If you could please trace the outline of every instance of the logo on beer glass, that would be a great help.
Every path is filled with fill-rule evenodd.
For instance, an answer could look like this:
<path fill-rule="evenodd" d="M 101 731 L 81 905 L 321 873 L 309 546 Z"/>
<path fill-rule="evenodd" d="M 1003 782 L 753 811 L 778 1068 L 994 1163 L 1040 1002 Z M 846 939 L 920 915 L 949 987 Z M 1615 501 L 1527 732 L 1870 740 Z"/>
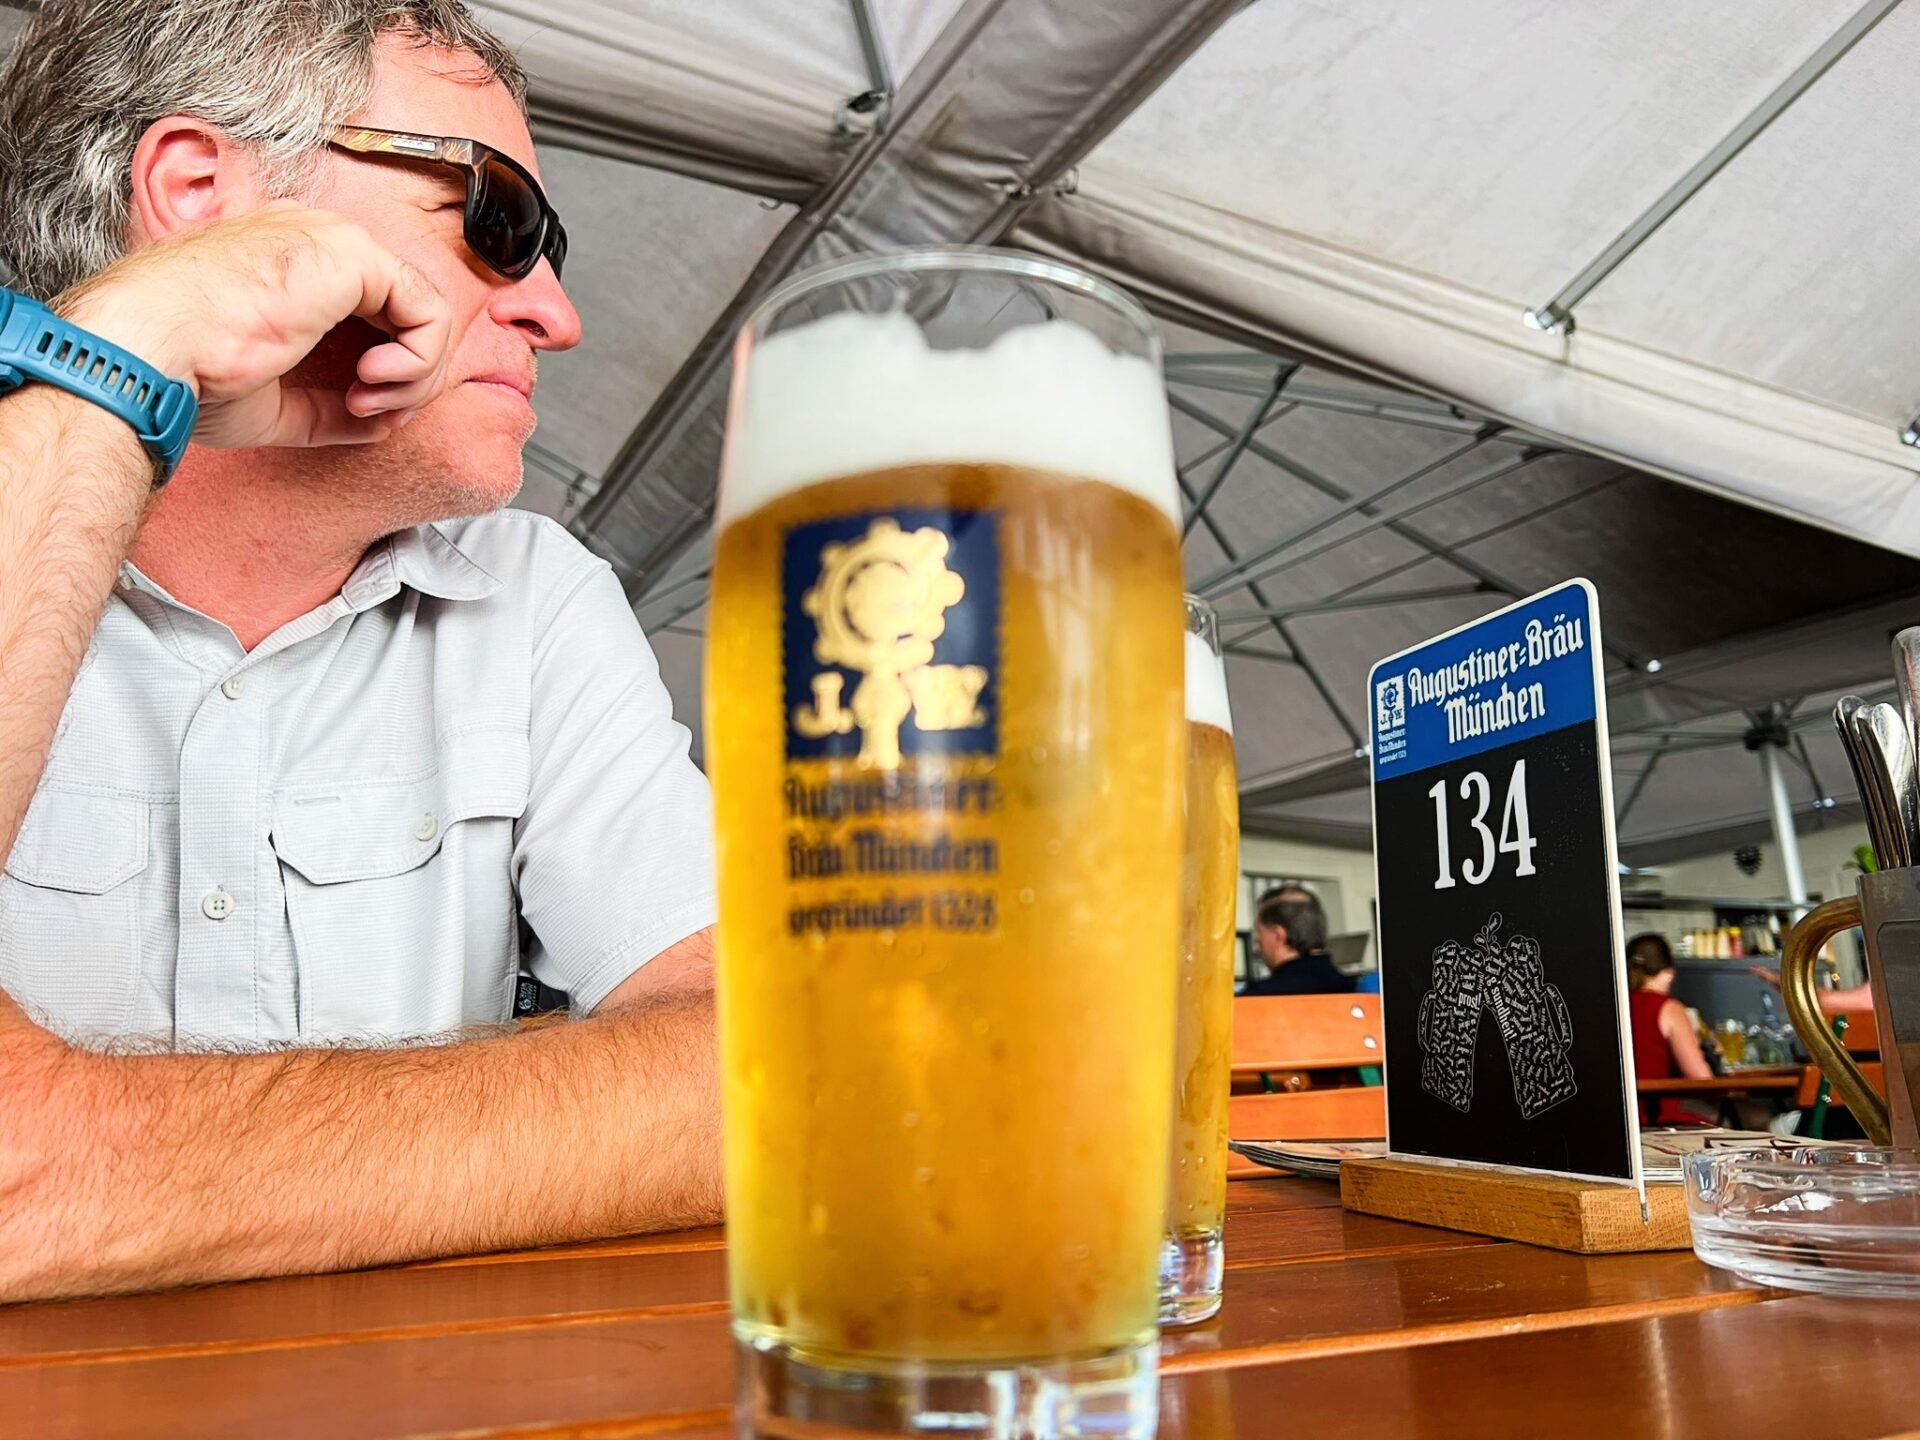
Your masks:
<path fill-rule="evenodd" d="M 787 533 L 783 567 L 786 734 L 789 759 L 855 757 L 863 767 L 896 770 L 904 757 L 995 753 L 994 685 L 999 611 L 999 561 L 995 517 L 990 513 L 905 509 L 798 526 Z"/>

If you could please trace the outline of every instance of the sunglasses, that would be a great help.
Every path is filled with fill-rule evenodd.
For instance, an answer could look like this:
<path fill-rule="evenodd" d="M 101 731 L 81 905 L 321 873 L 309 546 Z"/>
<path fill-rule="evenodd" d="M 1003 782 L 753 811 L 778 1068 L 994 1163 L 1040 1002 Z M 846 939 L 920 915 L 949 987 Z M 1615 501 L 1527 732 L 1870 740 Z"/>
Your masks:
<path fill-rule="evenodd" d="M 482 143 L 467 138 L 427 135 L 360 127 L 336 126 L 329 141 L 334 148 L 362 155 L 391 157 L 441 165 L 464 173 L 466 186 L 463 232 L 466 244 L 481 261 L 505 278 L 519 280 L 530 274 L 543 256 L 549 259 L 558 279 L 567 253 L 567 234 L 556 213 L 530 172 L 510 157 Z"/>

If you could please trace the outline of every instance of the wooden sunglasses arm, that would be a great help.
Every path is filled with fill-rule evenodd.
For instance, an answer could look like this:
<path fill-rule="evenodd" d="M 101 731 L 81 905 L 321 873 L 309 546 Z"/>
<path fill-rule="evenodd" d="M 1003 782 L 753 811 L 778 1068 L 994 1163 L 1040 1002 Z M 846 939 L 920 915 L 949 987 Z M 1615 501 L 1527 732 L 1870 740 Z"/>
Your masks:
<path fill-rule="evenodd" d="M 476 145 L 471 139 L 353 126 L 337 126 L 332 133 L 330 143 L 356 153 L 382 155 L 460 165 L 470 165 L 474 162 Z"/>

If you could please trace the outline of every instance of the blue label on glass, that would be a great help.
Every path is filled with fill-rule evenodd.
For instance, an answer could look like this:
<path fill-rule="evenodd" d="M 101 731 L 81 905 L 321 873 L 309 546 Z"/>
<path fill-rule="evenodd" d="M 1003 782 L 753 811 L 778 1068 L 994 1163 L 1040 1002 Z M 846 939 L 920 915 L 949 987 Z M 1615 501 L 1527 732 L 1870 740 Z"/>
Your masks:
<path fill-rule="evenodd" d="M 1001 590 L 997 514 L 902 507 L 795 526 L 785 536 L 782 564 L 785 733 L 788 759 L 851 758 L 880 771 L 897 770 L 903 760 L 936 755 L 994 755 L 998 746 L 997 695 Z"/>
<path fill-rule="evenodd" d="M 1377 665 L 1370 676 L 1373 778 L 1378 782 L 1595 719 L 1595 606 L 1590 586 L 1574 580 Z"/>

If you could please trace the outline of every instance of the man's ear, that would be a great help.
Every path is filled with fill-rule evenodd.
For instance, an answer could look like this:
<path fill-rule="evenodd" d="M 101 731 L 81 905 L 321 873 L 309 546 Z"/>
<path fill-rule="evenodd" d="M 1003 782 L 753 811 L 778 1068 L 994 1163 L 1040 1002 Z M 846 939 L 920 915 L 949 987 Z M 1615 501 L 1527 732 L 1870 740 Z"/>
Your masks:
<path fill-rule="evenodd" d="M 212 221 L 251 212 L 271 198 L 263 187 L 253 153 L 230 140 L 221 128 L 192 116 L 174 115 L 161 118 L 148 127 L 136 147 L 131 166 L 132 242 L 160 240 Z"/>

